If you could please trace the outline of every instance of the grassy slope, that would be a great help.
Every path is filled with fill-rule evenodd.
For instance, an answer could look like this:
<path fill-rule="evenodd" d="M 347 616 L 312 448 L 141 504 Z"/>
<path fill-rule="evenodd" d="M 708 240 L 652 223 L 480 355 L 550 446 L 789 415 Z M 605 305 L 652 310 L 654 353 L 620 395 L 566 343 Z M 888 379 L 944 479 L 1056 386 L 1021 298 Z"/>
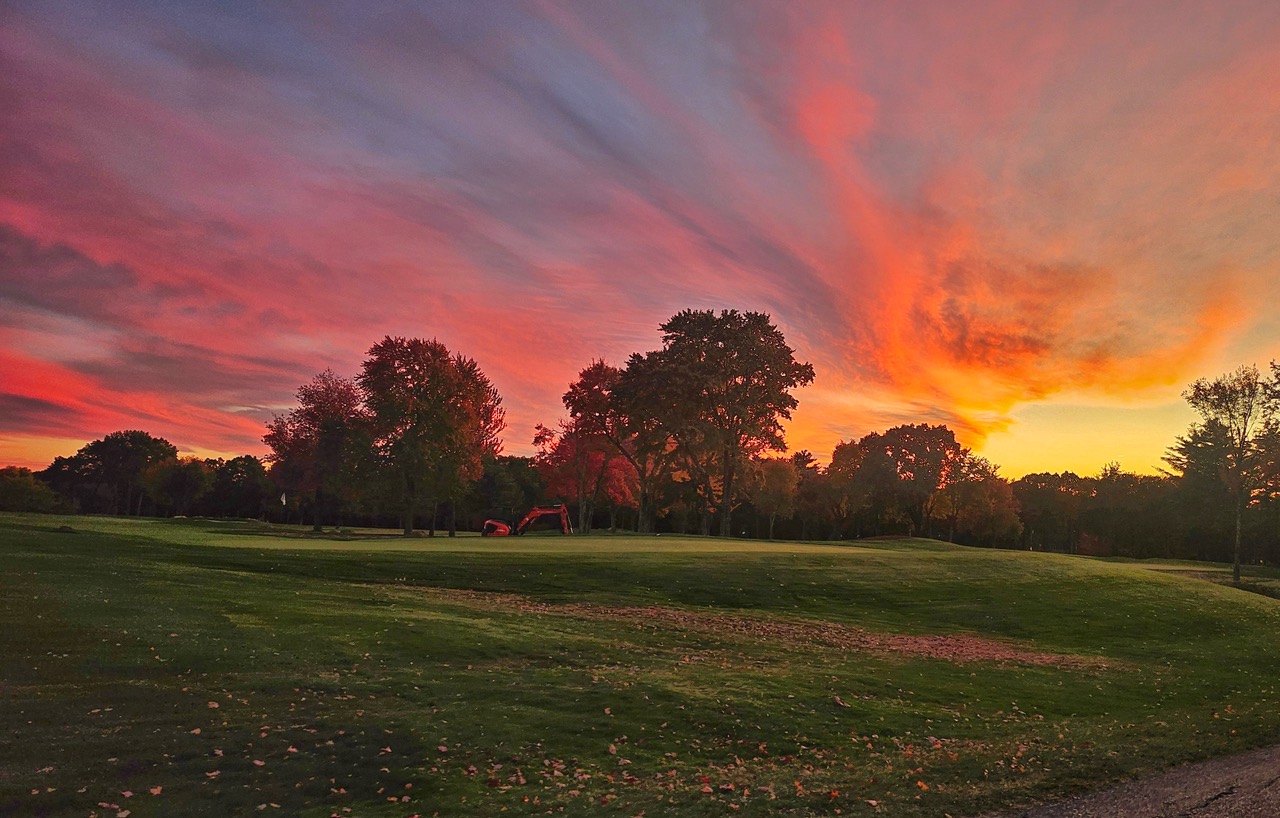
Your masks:
<path fill-rule="evenodd" d="M 622 537 L 318 542 L 265 535 L 250 525 L 0 515 L 0 815 L 241 814 L 261 805 L 298 815 L 524 814 L 681 815 L 958 815 L 1057 794 L 1181 761 L 1280 740 L 1275 680 L 1280 672 L 1280 602 L 1172 573 L 1085 559 L 956 548 L 925 541 L 887 541 L 850 547 Z M 520 594 L 543 602 L 665 606 L 787 620 L 820 620 L 897 633 L 978 633 L 1047 651 L 1107 659 L 1107 670 L 945 661 L 598 618 L 526 612 L 435 590 L 453 588 Z"/>

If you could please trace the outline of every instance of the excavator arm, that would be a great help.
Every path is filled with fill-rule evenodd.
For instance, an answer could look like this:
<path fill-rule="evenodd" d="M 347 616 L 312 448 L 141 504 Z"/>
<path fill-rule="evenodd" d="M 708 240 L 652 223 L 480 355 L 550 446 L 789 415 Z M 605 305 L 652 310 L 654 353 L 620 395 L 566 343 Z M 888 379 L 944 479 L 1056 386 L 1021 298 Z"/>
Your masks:
<path fill-rule="evenodd" d="M 561 532 L 566 535 L 574 534 L 567 509 L 562 503 L 548 506 L 536 506 L 527 513 L 514 528 L 505 522 L 498 520 L 486 520 L 481 532 L 483 536 L 498 536 L 521 535 L 537 520 L 546 516 L 554 516 L 559 517 Z"/>

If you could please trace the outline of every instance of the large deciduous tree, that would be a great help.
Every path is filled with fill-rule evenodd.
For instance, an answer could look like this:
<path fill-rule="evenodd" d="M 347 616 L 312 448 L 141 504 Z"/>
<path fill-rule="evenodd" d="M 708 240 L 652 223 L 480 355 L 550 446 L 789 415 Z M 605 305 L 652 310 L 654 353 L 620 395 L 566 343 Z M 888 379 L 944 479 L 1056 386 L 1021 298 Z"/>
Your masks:
<path fill-rule="evenodd" d="M 262 461 L 253 456 L 245 455 L 225 460 L 210 461 L 214 472 L 213 486 L 209 494 L 208 501 L 211 513 L 225 517 L 263 517 L 273 488 Z"/>
<path fill-rule="evenodd" d="M 418 508 L 425 499 L 458 498 L 468 485 L 481 476 L 485 456 L 496 457 L 501 448 L 500 433 L 506 424 L 499 394 L 474 360 L 451 352 L 438 340 L 409 339 L 389 336 L 371 348 L 357 378 L 368 413 L 373 447 L 382 470 L 389 478 L 401 503 L 404 535 L 411 537 Z"/>
<path fill-rule="evenodd" d="M 361 392 L 355 381 L 338 376 L 330 370 L 326 370 L 298 389 L 297 396 L 299 405 L 284 415 L 275 417 L 268 425 L 263 441 L 273 452 L 268 459 L 274 463 L 273 475 L 291 491 L 312 495 L 313 530 L 320 530 L 326 506 L 338 506 L 350 476 L 350 467 L 358 459 L 351 450 L 365 416 Z"/>
<path fill-rule="evenodd" d="M 650 395 L 657 399 L 656 418 L 677 446 L 707 506 L 719 513 L 719 535 L 731 536 L 731 513 L 736 497 L 736 479 L 746 459 L 768 450 L 786 451 L 782 425 L 799 403 L 791 391 L 814 381 L 814 370 L 810 364 L 797 362 L 781 331 L 771 323 L 769 315 L 755 312 L 684 310 L 661 325 L 663 348 L 643 356 L 633 355 L 627 369 L 648 369 Z"/>
<path fill-rule="evenodd" d="M 1274 422 L 1277 393 L 1276 382 L 1268 383 L 1254 366 L 1247 365 L 1213 379 L 1199 378 L 1183 392 L 1183 397 L 1202 418 L 1201 424 L 1193 426 L 1186 438 L 1179 438 L 1167 459 L 1175 468 L 1188 468 L 1198 461 L 1201 469 L 1206 461 L 1218 460 L 1219 478 L 1230 494 L 1235 520 L 1233 559 L 1233 581 L 1240 582 L 1242 519 L 1245 506 L 1249 503 L 1253 490 L 1264 482 L 1259 436 Z M 1216 438 L 1218 451 L 1214 452 L 1203 449 Z"/>
<path fill-rule="evenodd" d="M 65 501 L 50 486 L 38 479 L 29 469 L 17 467 L 0 467 L 0 511 L 51 513 L 68 510 Z"/>

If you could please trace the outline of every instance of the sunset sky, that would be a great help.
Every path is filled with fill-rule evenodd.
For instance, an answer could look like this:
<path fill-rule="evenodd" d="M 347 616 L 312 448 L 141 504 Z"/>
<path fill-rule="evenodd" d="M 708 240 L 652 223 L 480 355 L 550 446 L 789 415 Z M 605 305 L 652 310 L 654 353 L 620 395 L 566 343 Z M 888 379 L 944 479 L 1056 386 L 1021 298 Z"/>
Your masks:
<path fill-rule="evenodd" d="M 1179 3 L 577 2 L 338 3 L 8 2 L 0 6 L 0 463 L 39 467 L 112 430 L 141 428 L 201 456 L 263 453 L 263 422 L 291 407 L 296 388 L 325 367 L 352 376 L 369 347 L 387 334 L 432 337 L 477 360 L 505 398 L 507 453 L 530 454 L 534 423 L 557 420 L 566 384 L 595 356 L 614 362 L 659 345 L 657 325 L 684 307 L 767 311 L 817 375 L 788 430 L 789 443 L 826 459 L 835 443 L 903 422 L 945 423 L 1010 477 L 1041 470 L 1096 473 L 1108 460 L 1147 473 L 1193 418 L 1179 394 L 1191 380 L 1280 356 L 1280 2 Z"/>

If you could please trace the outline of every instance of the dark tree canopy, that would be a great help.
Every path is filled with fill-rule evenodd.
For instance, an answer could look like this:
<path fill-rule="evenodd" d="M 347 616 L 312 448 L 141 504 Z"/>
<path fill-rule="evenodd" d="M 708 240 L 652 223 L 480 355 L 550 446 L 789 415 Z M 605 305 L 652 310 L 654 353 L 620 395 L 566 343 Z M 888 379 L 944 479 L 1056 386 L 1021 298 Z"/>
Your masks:
<path fill-rule="evenodd" d="M 1267 481 L 1262 468 L 1264 460 L 1261 438 L 1275 420 L 1276 397 L 1280 390 L 1276 382 L 1268 383 L 1254 366 L 1241 366 L 1234 371 L 1213 379 L 1199 378 L 1183 393 L 1183 397 L 1202 418 L 1200 428 L 1193 426 L 1186 438 L 1179 438 L 1167 459 L 1176 469 L 1182 466 L 1204 470 L 1206 460 L 1217 462 L 1221 480 L 1231 496 L 1235 515 L 1235 540 L 1233 562 L 1233 580 L 1239 583 L 1243 527 L 1243 510 L 1251 500 L 1252 492 Z"/>
<path fill-rule="evenodd" d="M 791 392 L 814 381 L 813 366 L 796 361 L 793 350 L 767 314 L 754 312 L 684 310 L 661 325 L 663 349 L 643 355 L 632 355 L 627 369 L 640 375 L 641 385 L 652 397 L 657 421 L 674 441 L 708 509 L 720 515 L 720 536 L 731 535 L 731 512 L 735 499 L 735 480 L 746 458 L 768 451 L 786 451 L 782 424 L 799 403 Z"/>
<path fill-rule="evenodd" d="M 272 451 L 273 475 L 287 491 L 312 495 L 314 515 L 313 529 L 320 530 L 321 516 L 326 506 L 337 506 L 351 478 L 351 465 L 358 459 L 352 450 L 365 419 L 360 389 L 353 380 L 338 376 L 326 369 L 297 391 L 299 405 L 283 416 L 275 416 L 262 440 Z"/>
<path fill-rule="evenodd" d="M 947 485 L 961 461 L 964 453 L 952 430 L 943 425 L 909 424 L 893 427 L 884 432 L 867 436 L 861 442 L 871 460 L 881 456 L 892 464 L 896 479 L 880 486 L 895 496 L 912 523 L 912 533 L 923 533 L 931 516 L 939 491 Z"/>
<path fill-rule="evenodd" d="M 139 430 L 127 430 L 111 433 L 84 446 L 74 456 L 57 458 L 40 476 L 56 490 L 72 499 L 81 510 L 114 514 L 140 514 L 145 493 L 142 486 L 143 475 L 152 464 L 177 458 L 177 448 L 167 441 Z"/>

